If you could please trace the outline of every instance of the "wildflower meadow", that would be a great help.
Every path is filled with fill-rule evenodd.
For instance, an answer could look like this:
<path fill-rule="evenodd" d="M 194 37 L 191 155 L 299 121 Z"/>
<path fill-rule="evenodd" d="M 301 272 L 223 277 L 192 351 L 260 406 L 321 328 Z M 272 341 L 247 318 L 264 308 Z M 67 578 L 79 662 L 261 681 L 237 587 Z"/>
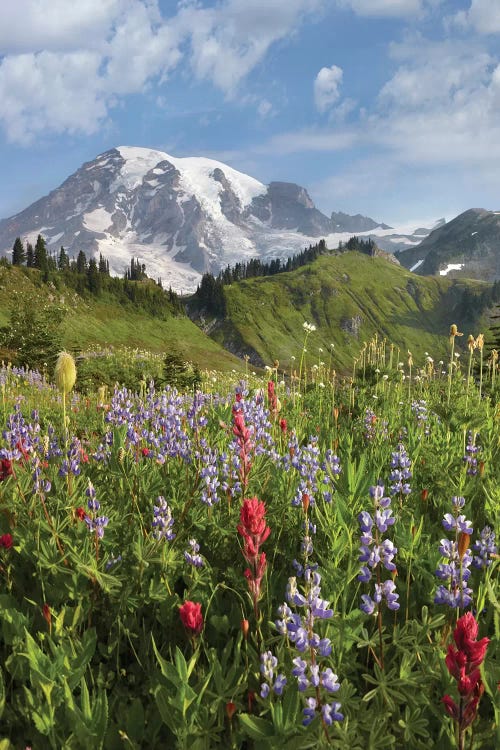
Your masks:
<path fill-rule="evenodd" d="M 335 372 L 335 353 L 314 352 L 314 325 L 304 324 L 304 351 L 295 352 L 296 370 L 270 365 L 263 375 L 211 375 L 184 392 L 143 379 L 134 387 L 78 389 L 78 368 L 70 354 L 61 353 L 53 378 L 5 365 L 0 371 L 3 427 L 0 454 L 0 750 L 153 748 L 262 750 L 280 748 L 493 750 L 500 747 L 500 603 L 499 598 L 500 414 L 497 352 L 486 355 L 482 337 L 461 338 L 457 326 L 451 326 L 448 358 L 438 362 L 430 352 L 421 363 L 377 338 L 363 347 L 348 376 Z"/>

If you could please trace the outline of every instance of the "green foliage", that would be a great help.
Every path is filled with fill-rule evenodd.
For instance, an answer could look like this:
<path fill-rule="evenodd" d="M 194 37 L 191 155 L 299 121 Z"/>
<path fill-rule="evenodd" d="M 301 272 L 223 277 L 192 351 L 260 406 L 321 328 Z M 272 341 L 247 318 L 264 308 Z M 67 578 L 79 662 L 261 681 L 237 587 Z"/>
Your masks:
<path fill-rule="evenodd" d="M 163 374 L 161 381 L 165 384 L 183 390 L 196 390 L 201 384 L 201 375 L 199 369 L 190 363 L 184 361 L 182 357 L 178 351 L 172 350 L 165 355 L 163 362 Z"/>
<path fill-rule="evenodd" d="M 23 265 L 26 260 L 26 256 L 23 243 L 18 236 L 15 241 L 13 246 L 12 257 L 12 265 Z"/>
<path fill-rule="evenodd" d="M 37 295 L 24 296 L 10 311 L 9 324 L 0 330 L 0 339 L 1 345 L 15 352 L 16 363 L 31 369 L 51 370 L 58 354 L 63 349 L 62 338 L 62 323 L 65 313 L 65 307 L 44 303 Z"/>
<path fill-rule="evenodd" d="M 280 366 L 272 373 L 279 402 L 274 413 L 265 397 L 266 380 L 257 380 L 251 388 L 242 387 L 238 377 L 209 379 L 214 393 L 194 394 L 142 383 L 137 393 L 117 391 L 112 405 L 89 387 L 87 395 L 73 394 L 67 438 L 57 394 L 32 373 L 18 374 L 10 368 L 1 370 L 5 449 L 21 434 L 26 455 L 12 461 L 14 472 L 1 479 L 0 538 L 10 533 L 13 545 L 0 546 L 0 748 L 180 748 L 283 749 L 327 748 L 423 750 L 431 746 L 452 750 L 456 745 L 452 723 L 440 700 L 455 689 L 444 660 L 458 612 L 434 603 L 444 514 L 449 513 L 452 495 L 466 497 L 464 512 L 474 525 L 471 548 L 485 524 L 499 532 L 500 450 L 498 408 L 490 396 L 492 373 L 485 374 L 482 396 L 456 364 L 450 379 L 425 359 L 400 367 L 392 349 L 379 339 L 366 345 L 353 376 L 341 381 L 328 366 L 302 369 L 303 381 L 283 385 Z M 321 595 L 333 610 L 333 618 L 315 619 L 314 631 L 332 641 L 332 654 L 316 657 L 320 670 L 332 669 L 341 686 L 329 699 L 340 702 L 345 719 L 325 728 L 318 713 L 308 727 L 303 726 L 305 700 L 317 696 L 314 686 L 298 691 L 294 658 L 310 659 L 275 627 L 290 576 L 297 574 L 293 561 L 316 563 L 321 574 Z M 359 513 L 372 509 L 369 488 L 380 479 L 388 486 L 392 456 L 402 439 L 412 461 L 411 493 L 392 497 L 394 524 L 389 535 L 398 549 L 395 582 L 401 608 L 397 612 L 382 608 L 380 620 L 359 610 L 360 598 L 372 585 L 359 582 Z M 471 569 L 470 583 L 481 636 L 491 640 L 481 671 L 485 692 L 465 746 L 477 750 L 498 745 L 500 658 L 499 560 L 492 557 L 487 570 Z M 236 384 L 252 443 L 246 495 L 264 500 L 270 536 L 261 546 L 268 560 L 256 610 L 249 592 L 239 527 L 242 495 L 233 423 Z M 261 654 L 269 649 L 278 661 L 275 673 L 288 677 L 282 693 L 261 698 Z M 185 600 L 202 604 L 203 630 L 197 636 L 180 622 L 179 608 Z M 160 495 L 167 500 L 173 519 L 173 539 L 158 538 L 154 509 Z M 164 356 L 148 359 L 144 352 L 114 352 L 123 369 L 133 370 L 135 360 L 163 371 Z M 468 475 L 462 456 L 470 438 L 478 447 L 478 474 Z M 204 566 L 194 568 L 184 557 L 192 538 L 198 541 Z M 185 376 L 182 356 L 172 349 L 170 375 Z M 81 516 L 108 518 L 101 538 Z M 304 530 L 314 524 L 311 554 L 304 556 Z M 328 458 L 331 448 L 338 454 L 342 472 L 334 473 Z M 426 404 L 426 419 L 421 421 L 411 403 Z M 210 506 L 206 501 L 211 479 L 219 482 Z M 90 509 L 90 481 L 101 508 Z M 87 361 L 108 359 L 88 356 L 77 364 L 80 372 Z M 33 467 L 37 460 L 40 474 L 34 488 Z"/>

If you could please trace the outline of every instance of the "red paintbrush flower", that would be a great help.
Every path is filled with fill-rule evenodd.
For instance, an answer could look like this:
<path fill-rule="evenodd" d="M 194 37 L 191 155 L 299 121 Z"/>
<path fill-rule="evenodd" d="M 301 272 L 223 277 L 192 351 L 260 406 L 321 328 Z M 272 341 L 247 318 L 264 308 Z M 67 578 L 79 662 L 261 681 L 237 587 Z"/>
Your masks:
<path fill-rule="evenodd" d="M 6 534 L 0 536 L 0 547 L 7 549 L 10 549 L 13 545 L 13 538 L 11 534 L 10 533 L 6 533 Z"/>
<path fill-rule="evenodd" d="M 186 601 L 179 609 L 179 614 L 184 627 L 194 635 L 199 635 L 203 628 L 203 617 L 201 609 L 201 604 L 190 601 Z"/>
<path fill-rule="evenodd" d="M 484 690 L 481 678 L 479 667 L 485 657 L 489 641 L 486 637 L 477 641 L 479 626 L 472 613 L 468 612 L 458 620 L 453 635 L 457 648 L 449 644 L 445 662 L 449 672 L 456 681 L 460 700 L 458 705 L 448 694 L 444 696 L 442 701 L 448 714 L 457 722 L 459 733 L 459 747 L 463 746 L 464 732 L 476 717 L 480 698 Z"/>

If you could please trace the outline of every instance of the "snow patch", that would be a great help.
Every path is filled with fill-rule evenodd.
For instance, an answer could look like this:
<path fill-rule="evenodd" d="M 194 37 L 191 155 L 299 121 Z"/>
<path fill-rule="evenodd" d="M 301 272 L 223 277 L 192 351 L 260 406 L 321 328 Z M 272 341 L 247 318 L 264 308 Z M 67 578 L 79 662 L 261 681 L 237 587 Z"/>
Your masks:
<path fill-rule="evenodd" d="M 420 259 L 422 260 L 418 260 L 409 270 L 412 272 L 419 268 L 424 261 L 424 259 Z"/>
<path fill-rule="evenodd" d="M 213 179 L 213 172 L 217 168 L 222 170 L 244 208 L 252 202 L 253 198 L 266 192 L 266 187 L 263 183 L 220 162 L 203 157 L 185 157 L 179 158 L 171 156 L 167 153 L 143 148 L 121 146 L 117 149 L 125 162 L 120 171 L 120 179 L 113 184 L 111 191 L 122 184 L 128 189 L 133 189 L 141 184 L 146 174 L 153 169 L 155 174 L 159 174 L 165 171 L 156 166 L 163 161 L 167 161 L 179 171 L 182 190 L 189 194 L 206 196 L 206 209 L 221 214 L 219 196 L 223 189 L 221 184 Z"/>
<path fill-rule="evenodd" d="M 98 232 L 103 232 L 111 226 L 112 222 L 112 215 L 107 210 L 102 207 L 99 207 L 88 213 L 84 214 L 83 221 L 84 226 L 91 231 Z"/>
<path fill-rule="evenodd" d="M 451 271 L 458 270 L 462 270 L 465 264 L 463 263 L 460 263 L 456 264 L 448 264 L 446 268 L 442 270 L 439 271 L 440 276 L 445 276 Z"/>

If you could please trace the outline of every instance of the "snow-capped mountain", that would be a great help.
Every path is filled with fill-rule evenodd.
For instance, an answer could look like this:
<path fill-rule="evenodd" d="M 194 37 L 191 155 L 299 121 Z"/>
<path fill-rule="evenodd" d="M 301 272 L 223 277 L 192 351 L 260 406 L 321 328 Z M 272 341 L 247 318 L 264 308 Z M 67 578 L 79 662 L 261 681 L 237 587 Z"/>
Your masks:
<path fill-rule="evenodd" d="M 121 146 L 106 152 L 81 167 L 59 187 L 13 217 L 0 221 L 0 253 L 10 254 L 16 236 L 33 242 L 39 233 L 45 237 L 49 251 L 57 252 L 62 245 L 72 257 L 82 250 L 90 257 L 100 252 L 108 258 L 112 273 L 122 274 L 133 257 L 145 262 L 148 274 L 181 291 L 193 291 L 205 271 L 217 272 L 227 266 L 256 257 L 265 258 L 288 257 L 323 238 L 333 248 L 355 233 L 374 237 L 382 247 L 393 251 L 422 240 L 424 235 L 400 235 L 397 231 L 366 217 L 335 213 L 329 218 L 317 209 L 305 189 L 293 183 L 273 182 L 267 185 L 216 160 L 200 157 L 177 158 L 160 151 L 145 148 Z"/>

